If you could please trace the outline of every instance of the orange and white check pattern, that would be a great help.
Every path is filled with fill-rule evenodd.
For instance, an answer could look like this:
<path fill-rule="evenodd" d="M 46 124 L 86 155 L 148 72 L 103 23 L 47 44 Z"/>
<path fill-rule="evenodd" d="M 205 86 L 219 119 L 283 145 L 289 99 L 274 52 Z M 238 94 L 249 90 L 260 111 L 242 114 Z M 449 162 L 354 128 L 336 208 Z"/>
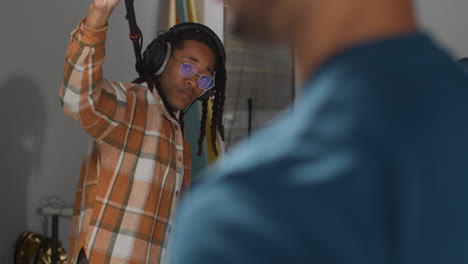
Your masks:
<path fill-rule="evenodd" d="M 177 122 L 169 115 L 156 91 L 150 92 L 145 86 L 131 83 L 110 82 L 104 79 L 102 67 L 105 56 L 105 44 L 107 27 L 100 30 L 92 30 L 86 27 L 81 19 L 78 27 L 71 32 L 71 41 L 67 52 L 62 82 L 59 93 L 64 112 L 78 123 L 92 139 L 92 143 L 83 163 L 76 194 L 69 256 L 71 264 L 75 261 L 79 251 L 83 247 L 91 264 L 96 263 L 102 264 L 107 263 L 117 264 L 124 263 L 162 263 L 166 261 L 168 239 L 173 224 L 175 209 L 181 195 L 188 191 L 190 183 L 190 147 L 184 138 Z"/>

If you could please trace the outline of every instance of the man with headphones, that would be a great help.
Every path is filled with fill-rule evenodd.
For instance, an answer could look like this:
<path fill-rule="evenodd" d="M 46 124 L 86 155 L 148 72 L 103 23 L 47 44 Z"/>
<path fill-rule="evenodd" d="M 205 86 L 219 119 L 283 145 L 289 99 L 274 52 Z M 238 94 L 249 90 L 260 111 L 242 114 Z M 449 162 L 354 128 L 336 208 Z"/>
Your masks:
<path fill-rule="evenodd" d="M 83 164 L 76 194 L 69 255 L 70 263 L 166 263 L 168 251 L 168 241 L 174 221 L 174 213 L 180 199 L 190 188 L 190 146 L 184 138 L 183 121 L 185 111 L 198 99 L 202 102 L 203 113 L 200 130 L 199 151 L 205 135 L 206 116 L 209 97 L 213 97 L 213 115 L 209 132 L 216 138 L 216 133 L 223 135 L 222 117 L 226 76 L 224 46 L 214 32 L 201 24 L 185 23 L 174 26 L 167 32 L 163 32 L 147 47 L 143 57 L 144 65 L 139 78 L 132 83 L 104 80 L 102 67 L 105 57 L 104 52 L 108 18 L 121 0 L 94 0 L 89 7 L 87 15 L 72 32 L 59 93 L 64 112 L 78 123 L 92 139 Z"/>

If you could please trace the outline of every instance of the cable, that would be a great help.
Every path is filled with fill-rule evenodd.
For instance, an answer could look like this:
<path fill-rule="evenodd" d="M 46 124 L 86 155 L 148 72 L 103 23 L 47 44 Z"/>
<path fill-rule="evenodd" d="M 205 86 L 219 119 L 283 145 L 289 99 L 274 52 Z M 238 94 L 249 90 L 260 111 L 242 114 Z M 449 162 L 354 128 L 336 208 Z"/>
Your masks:
<path fill-rule="evenodd" d="M 135 65 L 136 70 L 139 75 L 140 79 L 144 80 L 144 66 L 141 51 L 143 43 L 143 37 L 140 29 L 137 24 L 134 9 L 133 0 L 125 0 L 125 5 L 127 13 L 125 18 L 128 20 L 129 24 L 130 34 L 130 38 L 132 42 L 134 47 L 134 51 L 136 59 L 136 67 Z"/>

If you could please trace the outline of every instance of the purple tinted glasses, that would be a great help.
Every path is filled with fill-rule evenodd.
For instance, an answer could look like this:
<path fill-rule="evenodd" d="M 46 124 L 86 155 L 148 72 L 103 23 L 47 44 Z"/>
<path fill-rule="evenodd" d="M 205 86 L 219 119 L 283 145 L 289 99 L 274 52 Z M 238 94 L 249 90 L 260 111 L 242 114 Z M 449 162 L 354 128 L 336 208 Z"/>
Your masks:
<path fill-rule="evenodd" d="M 185 79 L 187 79 L 191 78 L 196 75 L 198 75 L 199 76 L 197 82 L 198 85 L 200 89 L 205 90 L 211 89 L 215 84 L 215 78 L 209 75 L 201 74 L 198 73 L 196 67 L 192 63 L 186 62 L 182 62 L 184 63 L 180 63 L 179 72 L 180 76 Z"/>

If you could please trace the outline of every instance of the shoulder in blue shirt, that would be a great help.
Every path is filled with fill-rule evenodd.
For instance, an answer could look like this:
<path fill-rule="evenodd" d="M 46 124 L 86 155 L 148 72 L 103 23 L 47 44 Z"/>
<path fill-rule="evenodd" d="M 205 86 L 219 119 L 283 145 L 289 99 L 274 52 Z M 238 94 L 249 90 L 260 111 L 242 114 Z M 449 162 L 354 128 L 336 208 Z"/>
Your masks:
<path fill-rule="evenodd" d="M 216 166 L 206 172 L 212 180 L 195 190 L 183 207 L 177 221 L 173 252 L 173 263 L 378 263 L 468 263 L 468 215 L 465 210 L 468 206 L 468 161 L 468 78 L 452 59 L 425 34 L 415 34 L 363 44 L 342 52 L 327 61 L 311 77 L 302 98 L 270 126 L 258 132 L 227 155 Z"/>

